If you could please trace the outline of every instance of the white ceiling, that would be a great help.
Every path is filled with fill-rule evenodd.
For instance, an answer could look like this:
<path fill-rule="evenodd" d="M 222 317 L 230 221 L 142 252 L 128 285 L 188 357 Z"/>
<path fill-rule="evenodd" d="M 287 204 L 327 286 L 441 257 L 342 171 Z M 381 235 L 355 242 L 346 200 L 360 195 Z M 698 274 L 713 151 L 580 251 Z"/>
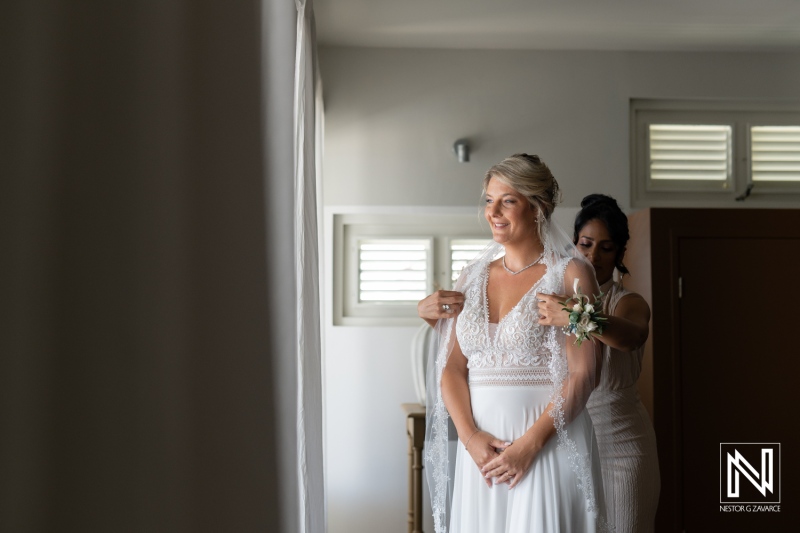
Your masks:
<path fill-rule="evenodd" d="M 800 0 L 432 0 L 313 0 L 319 44 L 371 47 L 573 50 L 712 51 L 800 51 Z"/>

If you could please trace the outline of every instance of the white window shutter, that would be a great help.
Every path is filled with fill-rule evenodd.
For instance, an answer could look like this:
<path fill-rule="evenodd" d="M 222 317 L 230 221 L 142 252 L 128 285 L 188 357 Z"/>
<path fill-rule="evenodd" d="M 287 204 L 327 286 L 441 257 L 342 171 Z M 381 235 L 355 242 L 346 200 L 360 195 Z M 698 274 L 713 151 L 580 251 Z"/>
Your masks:
<path fill-rule="evenodd" d="M 359 241 L 359 301 L 363 302 L 386 303 L 415 302 L 426 296 L 428 285 L 430 249 L 430 241 L 426 239 L 364 239 Z"/>
<path fill-rule="evenodd" d="M 691 125 L 669 124 L 649 124 L 649 133 L 650 179 L 654 181 L 725 181 L 729 179 L 731 172 L 731 159 L 732 129 L 730 125 Z"/>
<path fill-rule="evenodd" d="M 451 286 L 455 284 L 463 268 L 483 250 L 489 243 L 491 239 L 455 239 L 450 241 Z"/>
<path fill-rule="evenodd" d="M 751 169 L 753 182 L 800 182 L 800 126 L 752 126 L 751 131 Z"/>

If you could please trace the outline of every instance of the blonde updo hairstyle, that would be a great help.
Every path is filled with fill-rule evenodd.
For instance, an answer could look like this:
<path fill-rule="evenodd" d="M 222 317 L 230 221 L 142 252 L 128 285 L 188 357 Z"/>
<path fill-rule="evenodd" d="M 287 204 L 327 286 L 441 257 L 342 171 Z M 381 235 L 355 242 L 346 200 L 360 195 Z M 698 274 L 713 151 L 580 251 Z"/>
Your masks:
<path fill-rule="evenodd" d="M 517 153 L 505 159 L 488 170 L 483 181 L 483 195 L 485 196 L 489 181 L 494 177 L 527 198 L 529 204 L 540 213 L 537 218 L 539 238 L 544 242 L 543 227 L 543 222 L 549 221 L 553 211 L 560 199 L 560 192 L 558 184 L 547 165 L 536 155 Z"/>

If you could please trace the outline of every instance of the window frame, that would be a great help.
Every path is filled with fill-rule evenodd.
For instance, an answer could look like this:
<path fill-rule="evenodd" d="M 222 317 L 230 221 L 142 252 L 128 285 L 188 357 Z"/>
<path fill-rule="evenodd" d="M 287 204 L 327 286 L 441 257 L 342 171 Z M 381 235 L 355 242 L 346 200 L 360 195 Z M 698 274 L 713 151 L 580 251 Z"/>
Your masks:
<path fill-rule="evenodd" d="M 635 208 L 659 207 L 797 207 L 800 203 L 800 182 L 752 182 L 750 126 L 767 126 L 800 125 L 800 102 L 728 101 L 694 101 L 631 99 L 630 106 L 631 205 Z M 693 183 L 688 180 L 653 185 L 650 178 L 649 124 L 726 124 L 732 127 L 730 179 L 723 182 L 702 181 Z"/>
<path fill-rule="evenodd" d="M 439 288 L 449 289 L 451 285 L 450 241 L 464 239 L 491 239 L 491 232 L 477 209 L 468 214 L 355 213 L 334 213 L 332 217 L 333 229 L 333 326 L 417 326 L 421 323 L 417 313 L 417 303 L 358 302 L 359 284 L 358 242 L 362 239 L 430 239 L 431 249 L 428 259 L 428 294 Z"/>

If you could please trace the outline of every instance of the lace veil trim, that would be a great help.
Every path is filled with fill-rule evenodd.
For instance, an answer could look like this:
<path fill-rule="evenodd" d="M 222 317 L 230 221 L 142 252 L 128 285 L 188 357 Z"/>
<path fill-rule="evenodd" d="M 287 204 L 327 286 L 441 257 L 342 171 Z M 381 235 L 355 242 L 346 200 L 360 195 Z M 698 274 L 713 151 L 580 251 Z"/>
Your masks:
<path fill-rule="evenodd" d="M 436 326 L 437 335 L 432 336 L 432 341 L 437 344 L 430 353 L 437 355 L 430 358 L 427 382 L 427 403 L 428 409 L 426 439 L 424 457 L 426 474 L 431 494 L 431 502 L 436 533 L 448 533 L 449 511 L 452 495 L 452 480 L 449 436 L 451 423 L 441 395 L 441 376 L 454 342 L 455 319 L 442 319 Z M 503 376 L 493 375 L 491 370 L 471 371 L 470 382 L 488 385 L 499 382 L 551 386 L 551 399 L 553 406 L 549 414 L 553 419 L 557 434 L 557 448 L 567 455 L 578 485 L 586 500 L 588 510 L 597 517 L 599 531 L 612 531 L 598 506 L 592 480 L 590 456 L 580 452 L 574 440 L 567 434 L 564 407 L 565 400 L 563 391 L 554 385 L 564 383 L 569 374 L 565 349 L 566 338 L 560 328 L 547 327 L 544 337 L 544 346 L 551 355 L 546 372 L 517 372 L 507 367 Z M 546 276 L 558 275 L 562 294 L 565 270 L 572 259 L 586 262 L 563 231 L 554 224 L 548 222 L 545 229 L 544 262 L 547 268 Z M 454 289 L 463 292 L 472 284 L 480 282 L 480 276 L 487 264 L 503 254 L 503 247 L 496 243 L 492 243 L 464 269 Z"/>

